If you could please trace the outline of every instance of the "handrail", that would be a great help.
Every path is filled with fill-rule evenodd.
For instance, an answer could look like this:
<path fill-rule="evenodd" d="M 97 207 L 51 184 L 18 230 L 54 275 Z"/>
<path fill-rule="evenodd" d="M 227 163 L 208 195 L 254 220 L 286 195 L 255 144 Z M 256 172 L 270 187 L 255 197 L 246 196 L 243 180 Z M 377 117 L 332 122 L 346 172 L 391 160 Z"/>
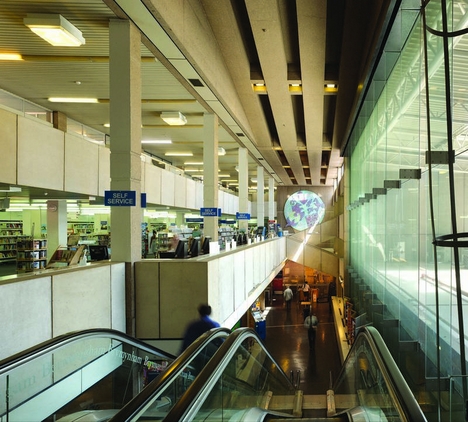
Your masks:
<path fill-rule="evenodd" d="M 178 357 L 172 363 L 162 374 L 148 384 L 145 389 L 131 400 L 112 417 L 108 422 L 119 421 L 126 421 L 131 419 L 142 407 L 146 406 L 155 395 L 160 395 L 166 386 L 171 384 L 199 353 L 210 343 L 218 339 L 226 340 L 231 332 L 228 328 L 213 328 L 202 335 L 194 342 Z"/>
<path fill-rule="evenodd" d="M 231 334 L 204 368 L 175 406 L 170 410 L 165 419 L 171 421 L 182 421 L 189 411 L 193 413 L 199 409 L 195 405 L 196 401 L 201 405 L 200 395 L 207 394 L 211 391 L 210 388 L 222 374 L 230 359 L 240 345 L 249 337 L 253 337 L 263 346 L 263 350 L 270 359 L 275 362 L 271 355 L 263 344 L 257 333 L 250 328 L 239 328 Z M 294 391 L 295 389 L 288 377 L 278 364 L 277 369 L 284 378 L 285 385 Z"/>
<path fill-rule="evenodd" d="M 395 405 L 402 411 L 407 421 L 416 422 L 427 422 L 426 418 L 402 374 L 380 334 L 375 327 L 367 326 L 360 328 L 356 337 L 355 344 L 360 336 L 365 336 L 367 342 L 375 358 L 383 377 L 386 383 L 389 388 L 389 392 Z M 354 353 L 352 348 L 347 359 L 343 365 L 336 382 L 334 386 L 338 385 L 347 367 L 346 362 Z"/>
<path fill-rule="evenodd" d="M 101 329 L 97 328 L 71 332 L 53 338 L 13 355 L 0 361 L 0 375 L 26 363 L 32 360 L 48 353 L 59 347 L 81 340 L 85 338 L 100 337 L 112 338 L 124 341 L 132 345 L 136 346 L 145 351 L 152 353 L 156 352 L 169 359 L 175 359 L 175 356 L 143 342 L 120 331 L 109 329 Z"/>

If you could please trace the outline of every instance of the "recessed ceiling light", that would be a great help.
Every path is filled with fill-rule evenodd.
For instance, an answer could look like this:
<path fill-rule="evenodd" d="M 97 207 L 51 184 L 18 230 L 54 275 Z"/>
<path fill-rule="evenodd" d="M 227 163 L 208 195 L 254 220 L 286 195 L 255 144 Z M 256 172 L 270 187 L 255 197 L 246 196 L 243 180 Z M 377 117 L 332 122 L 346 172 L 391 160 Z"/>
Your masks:
<path fill-rule="evenodd" d="M 21 54 L 15 53 L 0 53 L 0 60 L 20 61 L 23 60 Z"/>
<path fill-rule="evenodd" d="M 141 143 L 144 144 L 170 144 L 173 142 L 170 140 L 142 140 Z"/>
<path fill-rule="evenodd" d="M 28 14 L 26 18 L 23 19 L 24 24 L 30 28 L 36 34 L 54 46 L 78 46 L 85 44 L 85 40 L 80 30 L 79 30 L 61 15 L 57 14 Z"/>
<path fill-rule="evenodd" d="M 193 153 L 189 152 L 168 152 L 164 154 L 166 155 L 164 156 L 193 156 Z"/>
<path fill-rule="evenodd" d="M 68 97 L 70 98 L 60 97 L 52 97 L 48 98 L 49 103 L 50 102 L 73 103 L 97 103 L 99 102 L 97 98 L 76 98 Z"/>
<path fill-rule="evenodd" d="M 184 165 L 203 165 L 203 162 L 184 162 Z"/>

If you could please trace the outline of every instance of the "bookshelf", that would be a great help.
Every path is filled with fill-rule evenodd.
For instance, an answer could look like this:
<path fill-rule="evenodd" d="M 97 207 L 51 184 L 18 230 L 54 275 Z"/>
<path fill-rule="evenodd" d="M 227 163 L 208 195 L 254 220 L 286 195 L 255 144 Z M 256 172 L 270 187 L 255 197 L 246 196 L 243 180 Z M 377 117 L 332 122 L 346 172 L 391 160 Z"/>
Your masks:
<path fill-rule="evenodd" d="M 17 240 L 19 236 L 22 236 L 23 230 L 23 223 L 20 221 L 8 221 L 0 220 L 0 263 L 12 261 L 16 260 L 17 256 Z"/>
<path fill-rule="evenodd" d="M 31 272 L 45 268 L 47 263 L 47 239 L 18 238 L 16 245 L 17 251 L 17 273 Z"/>

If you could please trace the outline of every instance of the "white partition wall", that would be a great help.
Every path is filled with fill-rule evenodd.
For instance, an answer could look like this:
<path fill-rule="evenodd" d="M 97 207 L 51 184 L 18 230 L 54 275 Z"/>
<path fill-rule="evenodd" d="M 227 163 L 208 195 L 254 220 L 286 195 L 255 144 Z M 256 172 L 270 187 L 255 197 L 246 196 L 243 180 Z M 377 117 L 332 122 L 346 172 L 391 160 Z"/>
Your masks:
<path fill-rule="evenodd" d="M 236 250 L 189 259 L 147 260 L 135 263 L 136 293 L 137 308 L 136 323 L 137 337 L 147 339 L 181 339 L 187 322 L 197 317 L 197 306 L 201 303 L 208 302 L 213 308 L 212 317 L 222 325 L 229 328 L 233 327 L 270 283 L 283 266 L 286 258 L 286 238 L 276 238 L 270 240 L 236 248 Z"/>
<path fill-rule="evenodd" d="M 2 302 L 0 309 L 0 360 L 49 339 L 71 331 L 95 328 L 110 328 L 125 332 L 125 263 L 102 263 L 62 270 L 46 270 L 39 274 L 33 274 L 20 277 L 12 276 L 0 282 L 0 295 Z"/>

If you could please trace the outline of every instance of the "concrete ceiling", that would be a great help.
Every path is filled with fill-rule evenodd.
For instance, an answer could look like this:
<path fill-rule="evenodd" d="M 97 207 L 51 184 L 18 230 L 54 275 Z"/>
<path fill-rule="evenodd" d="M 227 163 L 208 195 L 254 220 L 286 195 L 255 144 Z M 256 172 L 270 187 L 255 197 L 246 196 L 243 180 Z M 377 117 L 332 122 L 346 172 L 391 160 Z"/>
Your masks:
<path fill-rule="evenodd" d="M 227 174 L 219 180 L 227 186 L 237 178 L 238 147 L 246 147 L 249 152 L 249 180 L 256 177 L 258 165 L 264 167 L 266 176 L 274 177 L 277 185 L 332 186 L 342 162 L 340 150 L 347 139 L 366 75 L 386 16 L 393 2 L 368 0 L 95 0 L 1 0 L 0 5 L 0 53 L 20 53 L 23 61 L 0 61 L 0 88 L 47 109 L 63 112 L 70 118 L 108 136 L 108 142 L 112 142 L 111 130 L 103 125 L 109 122 L 109 21 L 116 18 L 133 20 L 142 33 L 142 139 L 171 139 L 171 146 L 142 144 L 142 149 L 194 175 L 202 174 L 203 167 L 183 164 L 188 161 L 203 161 L 203 116 L 207 111 L 218 114 L 220 123 L 219 144 L 227 153 L 219 158 L 220 174 Z M 30 31 L 22 22 L 28 13 L 46 13 L 61 14 L 79 29 L 87 43 L 79 47 L 53 47 Z M 168 126 L 159 117 L 163 111 L 179 111 L 187 117 L 187 125 L 179 127 Z M 100 99 L 97 104 L 50 103 L 48 97 L 94 97 Z M 166 157 L 168 151 L 191 151 L 194 157 Z M 336 85 L 336 89 L 325 88 L 327 82 Z"/>

